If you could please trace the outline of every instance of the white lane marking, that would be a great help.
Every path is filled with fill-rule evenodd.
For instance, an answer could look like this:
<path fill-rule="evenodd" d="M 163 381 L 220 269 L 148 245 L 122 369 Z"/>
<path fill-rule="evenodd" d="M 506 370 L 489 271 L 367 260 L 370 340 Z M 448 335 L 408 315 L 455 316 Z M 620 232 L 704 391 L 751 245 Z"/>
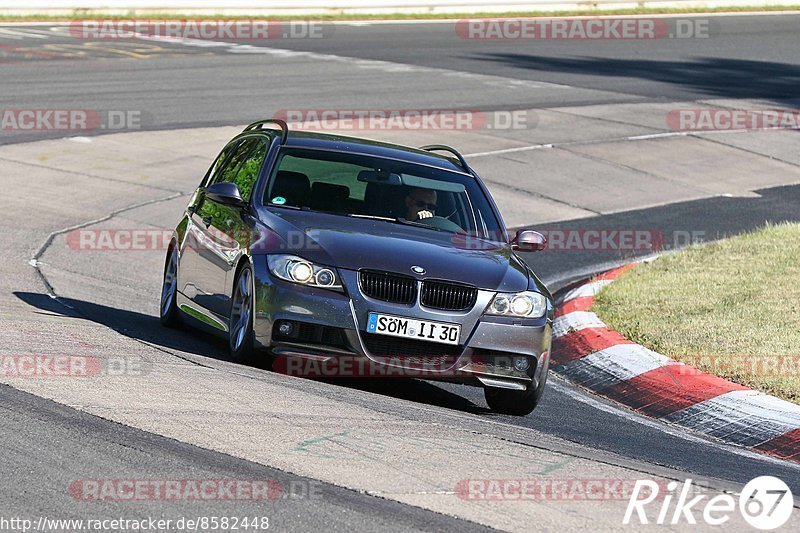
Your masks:
<path fill-rule="evenodd" d="M 766 131 L 764 130 L 715 130 L 710 131 L 697 131 L 663 132 L 649 134 L 630 136 L 601 139 L 578 140 L 558 143 L 540 144 L 468 154 L 465 157 L 475 158 L 530 151 L 546 148 L 555 148 L 590 144 L 632 142 L 638 141 L 655 140 L 664 138 L 685 137 L 695 137 L 702 140 L 705 136 L 720 135 L 726 135 L 746 133 L 753 131 Z M 774 130 L 785 131 L 785 128 L 774 128 Z M 582 117 L 585 118 L 594 119 L 594 117 Z"/>
<path fill-rule="evenodd" d="M 496 150 L 492 151 L 471 153 L 472 154 L 465 154 L 464 157 L 482 157 L 492 155 L 496 155 L 528 151 L 539 149 L 546 149 L 553 148 L 553 144 L 538 144 L 536 145 L 532 145 L 520 147 Z"/>
<path fill-rule="evenodd" d="M 48 37 L 37 32 L 29 31 L 13 30 L 6 28 L 0 28 L 0 34 L 5 35 L 11 38 L 19 40 L 24 38 L 47 39 Z"/>
<path fill-rule="evenodd" d="M 646 134 L 627 137 L 620 140 L 629 141 L 649 140 L 676 137 L 684 137 L 691 136 L 701 138 L 706 135 L 717 135 L 741 133 L 745 133 L 755 131 L 776 131 L 793 130 L 798 128 L 789 128 L 777 126 L 773 128 L 743 129 L 702 130 L 693 130 L 681 131 L 665 132 L 650 134 Z"/>
<path fill-rule="evenodd" d="M 24 38 L 23 37 L 16 35 L 12 33 L 7 33 L 7 31 L 3 29 L 0 29 L 0 38 L 12 39 L 17 40 L 21 40 Z"/>
<path fill-rule="evenodd" d="M 442 18 L 376 19 L 347 19 L 318 21 L 323 24 L 353 26 L 386 25 L 413 25 L 436 24 L 452 24 L 464 20 L 477 18 L 484 19 L 495 19 L 510 18 L 498 15 L 496 16 L 471 17 L 467 16 L 460 18 Z M 717 17 L 768 16 L 793 15 L 800 15 L 800 10 L 760 11 L 745 11 L 731 12 L 696 12 L 685 14 L 682 17 L 700 18 Z M 547 15 L 512 17 L 511 20 L 531 20 L 552 18 L 581 20 L 613 15 L 600 15 L 594 14 L 567 16 L 559 16 L 555 12 L 551 15 Z M 0 27 L 31 26 L 69 26 L 71 22 L 33 21 L 9 21 L 0 23 Z M 672 18 L 681 17 L 679 13 L 653 14 L 618 14 L 612 16 L 615 18 Z M 174 17 L 178 19 L 185 19 L 187 15 Z M 166 17 L 162 20 L 172 20 Z"/>
<path fill-rule="evenodd" d="M 610 284 L 614 280 L 596 280 L 582 285 L 570 291 L 563 297 L 562 302 L 566 302 L 579 297 L 592 297 L 597 295 L 601 289 Z"/>
<path fill-rule="evenodd" d="M 69 25 L 65 25 L 55 24 L 50 27 L 48 31 L 58 33 L 65 34 L 70 34 L 71 32 L 71 28 Z"/>
<path fill-rule="evenodd" d="M 293 50 L 263 46 L 259 46 L 221 41 L 211 41 L 185 38 L 165 37 L 156 37 L 139 34 L 138 37 L 143 40 L 170 42 L 192 47 L 225 47 L 229 53 L 238 54 L 260 54 L 287 59 L 297 59 L 302 58 L 316 61 L 344 63 L 363 69 L 373 69 L 390 73 L 423 73 L 478 81 L 493 86 L 501 86 L 506 88 L 537 89 L 547 88 L 560 89 L 574 89 L 572 86 L 532 80 L 523 80 L 492 75 L 458 71 L 437 67 L 429 67 L 379 60 L 359 59 L 359 58 L 314 52 Z"/>
<path fill-rule="evenodd" d="M 677 13 L 647 14 L 618 14 L 612 15 L 596 14 L 561 16 L 554 12 L 550 14 L 545 13 L 535 16 L 524 16 L 512 17 L 504 16 L 502 12 L 494 15 L 484 13 L 479 18 L 468 14 L 459 19 L 453 18 L 425 19 L 400 19 L 396 20 L 388 19 L 362 20 L 333 20 L 324 22 L 334 25 L 360 26 L 385 25 L 452 24 L 466 20 L 502 19 L 519 20 L 561 19 L 576 20 L 584 20 L 595 19 L 599 17 L 609 17 L 629 19 L 637 19 L 689 17 L 694 18 L 745 16 L 799 15 L 800 10 L 785 10 L 783 11 L 757 11 L 694 13 L 681 14 Z"/>
<path fill-rule="evenodd" d="M 40 29 L 24 28 L 24 32 L 32 34 L 36 34 L 45 37 L 43 38 L 48 38 L 53 35 L 52 28 L 46 29 Z"/>
<path fill-rule="evenodd" d="M 627 137 L 625 140 L 631 141 L 644 140 L 658 139 L 662 138 L 679 137 L 686 136 L 692 133 L 688 131 L 681 132 L 667 132 L 651 134 L 647 134 Z"/>
<path fill-rule="evenodd" d="M 556 318 L 553 323 L 553 336 L 560 337 L 566 334 L 571 330 L 580 330 L 588 328 L 608 328 L 598 317 L 595 313 L 583 311 L 576 311 Z"/>
<path fill-rule="evenodd" d="M 800 406 L 764 393 L 752 390 L 737 390 L 709 399 L 667 416 L 663 418 L 673 423 L 720 438 L 748 446 L 755 446 L 791 431 L 800 428 Z"/>
<path fill-rule="evenodd" d="M 562 382 L 558 379 L 549 379 L 547 385 L 575 400 L 595 409 L 656 430 L 674 437 L 693 442 L 737 455 L 786 467 L 800 470 L 800 464 L 782 460 L 730 444 L 723 444 L 688 432 L 686 428 L 672 426 L 661 421 L 652 419 L 636 413 L 626 408 L 597 399 L 591 392 L 579 389 Z"/>

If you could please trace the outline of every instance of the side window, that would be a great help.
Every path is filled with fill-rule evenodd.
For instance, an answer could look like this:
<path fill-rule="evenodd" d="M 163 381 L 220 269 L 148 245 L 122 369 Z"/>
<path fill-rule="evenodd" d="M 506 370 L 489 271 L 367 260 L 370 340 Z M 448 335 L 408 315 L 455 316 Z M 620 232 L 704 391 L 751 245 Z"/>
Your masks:
<path fill-rule="evenodd" d="M 247 158 L 250 151 L 252 150 L 257 139 L 253 138 L 245 138 L 240 143 L 236 150 L 231 157 L 229 161 L 222 170 L 220 177 L 217 181 L 220 182 L 233 182 L 239 169 Z"/>
<path fill-rule="evenodd" d="M 254 187 L 259 176 L 260 171 L 268 150 L 268 143 L 266 138 L 257 138 L 247 156 L 241 164 L 233 180 L 240 190 L 242 197 L 245 201 L 249 201 Z"/>
<path fill-rule="evenodd" d="M 211 183 L 228 182 L 235 183 L 239 188 L 243 199 L 248 202 L 254 186 L 267 153 L 268 145 L 267 139 L 260 137 L 251 137 L 243 140 L 219 174 L 219 178 Z"/>
<path fill-rule="evenodd" d="M 240 140 L 229 144 L 224 148 L 212 166 L 207 173 L 203 183 L 205 187 L 207 187 L 219 181 L 222 174 L 226 167 L 226 164 L 230 158 L 229 157 L 240 143 Z"/>

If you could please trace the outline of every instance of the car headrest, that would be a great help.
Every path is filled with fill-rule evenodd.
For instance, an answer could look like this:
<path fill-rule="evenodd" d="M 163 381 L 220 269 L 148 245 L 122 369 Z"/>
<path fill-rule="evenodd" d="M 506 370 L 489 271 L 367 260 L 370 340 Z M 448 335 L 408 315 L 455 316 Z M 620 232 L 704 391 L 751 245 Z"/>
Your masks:
<path fill-rule="evenodd" d="M 369 213 L 378 216 L 400 216 L 403 212 L 402 207 L 404 202 L 405 194 L 403 187 L 384 183 L 368 182 L 365 190 L 364 203 Z"/>
<path fill-rule="evenodd" d="M 365 191 L 365 201 L 369 202 L 372 201 L 381 201 L 389 196 L 402 196 L 402 188 L 397 186 L 383 183 L 372 182 L 368 182 Z"/>
<path fill-rule="evenodd" d="M 350 190 L 347 186 L 321 182 L 315 182 L 311 187 L 312 195 L 315 197 L 339 199 L 346 199 L 350 197 Z"/>
<path fill-rule="evenodd" d="M 294 206 L 306 205 L 311 189 L 309 177 L 305 174 L 292 171 L 282 170 L 277 173 L 272 187 L 270 200 L 276 197 L 282 197 L 286 199 L 287 204 Z"/>

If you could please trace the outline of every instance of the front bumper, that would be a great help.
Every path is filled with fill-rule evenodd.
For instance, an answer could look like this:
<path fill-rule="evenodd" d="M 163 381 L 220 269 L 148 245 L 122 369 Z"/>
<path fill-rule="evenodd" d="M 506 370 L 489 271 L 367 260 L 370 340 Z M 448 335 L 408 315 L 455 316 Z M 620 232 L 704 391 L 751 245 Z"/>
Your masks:
<path fill-rule="evenodd" d="M 254 260 L 255 292 L 254 332 L 257 346 L 270 350 L 276 355 L 291 359 L 303 359 L 323 364 L 315 367 L 328 369 L 311 377 L 348 377 L 375 376 L 417 377 L 520 390 L 539 387 L 545 378 L 549 363 L 552 328 L 552 303 L 545 316 L 539 319 L 518 319 L 483 315 L 495 292 L 480 290 L 477 304 L 469 312 L 446 312 L 424 308 L 419 302 L 406 306 L 369 299 L 360 293 L 357 272 L 339 270 L 346 293 L 304 286 L 277 279 L 269 271 L 264 257 L 255 256 Z M 462 327 L 461 337 L 452 357 L 426 357 L 422 354 L 406 357 L 383 357 L 369 352 L 364 336 L 369 312 L 375 312 L 441 322 L 459 323 Z M 326 331 L 341 332 L 341 339 L 331 343 L 325 333 L 313 338 L 291 339 L 279 334 L 277 327 L 282 321 L 320 326 Z M 526 356 L 531 364 L 526 371 L 515 370 L 512 363 L 513 357 Z"/>

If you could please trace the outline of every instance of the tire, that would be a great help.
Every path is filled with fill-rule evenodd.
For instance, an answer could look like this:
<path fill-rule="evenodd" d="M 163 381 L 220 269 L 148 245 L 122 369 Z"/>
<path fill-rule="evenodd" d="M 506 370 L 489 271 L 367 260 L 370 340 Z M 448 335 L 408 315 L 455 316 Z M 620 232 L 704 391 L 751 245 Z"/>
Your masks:
<path fill-rule="evenodd" d="M 485 398 L 490 408 L 497 413 L 516 416 L 525 416 L 531 413 L 537 406 L 540 394 L 537 394 L 537 389 L 529 388 L 524 391 L 504 389 L 492 387 L 485 387 L 484 392 Z"/>
<path fill-rule="evenodd" d="M 169 249 L 165 263 L 164 273 L 163 277 L 160 310 L 160 320 L 163 326 L 174 328 L 180 327 L 181 323 L 180 317 L 180 313 L 177 307 L 177 292 L 178 256 L 177 251 L 174 247 Z"/>
<path fill-rule="evenodd" d="M 229 347 L 230 359 L 234 362 L 244 364 L 253 363 L 255 354 L 253 325 L 254 291 L 253 275 L 251 267 L 247 265 L 240 270 L 236 278 L 234 285 L 229 325 Z"/>

